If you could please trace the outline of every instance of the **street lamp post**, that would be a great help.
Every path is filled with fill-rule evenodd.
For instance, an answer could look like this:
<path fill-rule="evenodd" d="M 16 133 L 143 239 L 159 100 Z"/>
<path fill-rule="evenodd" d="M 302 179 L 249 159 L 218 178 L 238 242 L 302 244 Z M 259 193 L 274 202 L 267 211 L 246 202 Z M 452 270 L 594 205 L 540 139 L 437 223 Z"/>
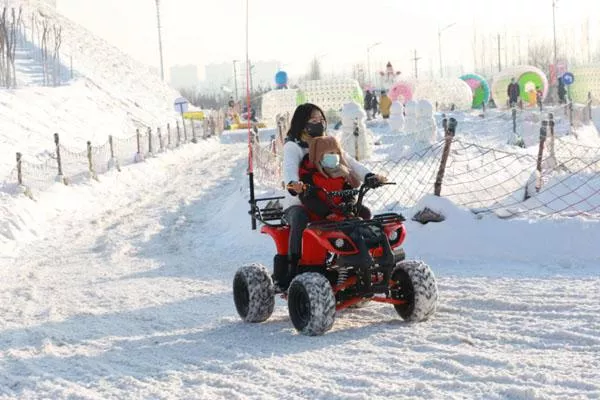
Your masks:
<path fill-rule="evenodd" d="M 162 44 L 161 31 L 160 10 L 160 0 L 156 0 L 157 20 L 158 41 L 159 47 L 160 66 L 161 76 L 161 80 L 165 81 L 164 80 L 164 76 L 163 55 Z"/>
<path fill-rule="evenodd" d="M 556 71 L 557 65 L 557 50 L 556 31 L 555 12 L 556 4 L 556 0 L 552 0 L 553 20 L 553 36 L 554 56 L 554 65 L 555 75 L 557 75 L 557 69 Z"/>
<path fill-rule="evenodd" d="M 238 60 L 233 60 L 233 65 L 234 83 L 235 93 L 235 97 L 236 103 L 238 100 L 238 91 L 237 78 L 237 74 L 236 63 L 240 61 Z"/>
<path fill-rule="evenodd" d="M 441 36 L 442 32 L 451 27 L 455 25 L 457 23 L 452 23 L 440 29 L 438 25 L 438 40 L 439 52 L 440 72 L 440 77 L 443 77 L 443 70 L 442 53 L 441 40 Z"/>
<path fill-rule="evenodd" d="M 372 77 L 371 77 L 370 58 L 370 50 L 375 47 L 381 44 L 383 42 L 376 42 L 367 47 L 367 76 L 369 81 L 371 81 Z"/>

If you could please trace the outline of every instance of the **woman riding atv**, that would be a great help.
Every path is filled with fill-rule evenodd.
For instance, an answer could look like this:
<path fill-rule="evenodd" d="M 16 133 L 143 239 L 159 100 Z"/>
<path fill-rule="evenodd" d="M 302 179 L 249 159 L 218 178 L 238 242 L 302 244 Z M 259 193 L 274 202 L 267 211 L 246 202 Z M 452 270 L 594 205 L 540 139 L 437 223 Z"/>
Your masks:
<path fill-rule="evenodd" d="M 276 265 L 273 275 L 273 281 L 280 291 L 286 290 L 292 278 L 296 275 L 298 262 L 302 253 L 302 234 L 310 220 L 309 211 L 301 202 L 299 195 L 304 192 L 305 184 L 300 177 L 302 161 L 309 152 L 310 145 L 315 138 L 325 136 L 327 124 L 325 116 L 320 107 L 310 103 L 306 103 L 297 107 L 292 118 L 283 149 L 283 179 L 287 186 L 284 210 L 284 217 L 290 228 L 288 255 L 289 265 Z M 353 176 L 359 182 L 363 181 L 368 175 L 374 175 L 363 165 L 346 153 L 342 151 L 340 155 L 347 165 L 349 176 Z M 380 182 L 387 182 L 386 177 L 375 175 Z"/>

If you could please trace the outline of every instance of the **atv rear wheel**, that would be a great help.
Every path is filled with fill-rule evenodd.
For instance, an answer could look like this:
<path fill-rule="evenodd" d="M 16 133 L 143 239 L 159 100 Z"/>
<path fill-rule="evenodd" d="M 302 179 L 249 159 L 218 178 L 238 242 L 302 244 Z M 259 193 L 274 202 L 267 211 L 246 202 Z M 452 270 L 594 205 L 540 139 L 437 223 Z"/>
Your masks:
<path fill-rule="evenodd" d="M 323 275 L 319 273 L 307 272 L 296 276 L 292 281 L 288 290 L 288 306 L 290 318 L 294 326 L 300 333 L 311 336 L 321 335 L 332 328 L 335 318 L 336 304 L 334 294 L 329 280 Z"/>
<path fill-rule="evenodd" d="M 437 284 L 433 273 L 428 265 L 421 261 L 410 260 L 398 262 L 392 273 L 392 280 L 394 283 L 391 288 L 393 298 L 406 300 L 407 304 L 393 305 L 400 317 L 409 322 L 417 322 L 426 320 L 435 313 L 438 297 Z"/>
<path fill-rule="evenodd" d="M 235 305 L 238 313 L 244 322 L 262 322 L 268 319 L 272 315 L 275 303 L 273 283 L 267 268 L 260 264 L 252 264 L 241 267 L 236 273 L 233 282 L 233 292 Z"/>

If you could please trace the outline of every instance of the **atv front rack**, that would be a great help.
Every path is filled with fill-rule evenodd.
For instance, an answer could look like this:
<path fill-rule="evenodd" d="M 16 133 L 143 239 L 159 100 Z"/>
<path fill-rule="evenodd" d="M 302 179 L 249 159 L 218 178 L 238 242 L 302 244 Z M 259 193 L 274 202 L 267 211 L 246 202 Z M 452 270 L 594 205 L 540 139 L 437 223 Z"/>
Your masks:
<path fill-rule="evenodd" d="M 363 220 L 357 217 L 341 221 L 317 221 L 309 223 L 307 227 L 319 229 L 325 231 L 340 230 L 348 228 L 354 228 L 358 226 L 379 226 L 394 223 L 400 223 L 405 221 L 405 217 L 401 214 L 397 213 L 385 213 L 383 214 L 375 215 L 371 220 Z"/>
<path fill-rule="evenodd" d="M 282 219 L 283 217 L 283 207 L 280 202 L 280 200 L 284 199 L 284 196 L 278 196 L 276 197 L 272 197 L 258 198 L 250 201 L 250 209 L 249 214 L 255 219 L 266 225 L 273 226 L 281 226 L 286 225 Z M 258 207 L 258 202 L 268 202 L 263 208 Z"/>

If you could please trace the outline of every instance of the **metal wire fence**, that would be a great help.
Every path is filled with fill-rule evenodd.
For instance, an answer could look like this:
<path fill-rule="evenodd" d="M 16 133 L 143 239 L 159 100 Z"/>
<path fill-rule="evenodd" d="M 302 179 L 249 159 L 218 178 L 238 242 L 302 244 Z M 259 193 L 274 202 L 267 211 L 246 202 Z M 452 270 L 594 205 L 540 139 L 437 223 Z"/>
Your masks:
<path fill-rule="evenodd" d="M 397 182 L 397 186 L 387 186 L 373 193 L 368 200 L 375 208 L 388 210 L 395 209 L 405 210 L 415 205 L 425 194 L 433 194 L 436 183 L 442 176 L 440 195 L 476 213 L 493 213 L 502 217 L 526 216 L 530 217 L 571 216 L 600 217 L 600 139 L 591 124 L 591 109 L 587 106 L 574 106 L 570 104 L 544 111 L 510 111 L 491 116 L 498 122 L 511 124 L 516 113 L 516 129 L 509 125 L 504 131 L 511 133 L 525 123 L 534 124 L 537 134 L 529 140 L 538 140 L 538 146 L 525 147 L 511 142 L 498 148 L 486 144 L 474 134 L 454 136 L 446 130 L 446 139 L 425 147 L 414 147 L 412 152 L 404 153 L 399 157 L 382 161 L 364 161 L 365 165 L 375 172 L 385 175 L 391 180 Z M 255 144 L 255 175 L 261 184 L 278 189 L 282 188 L 281 169 L 281 138 L 266 146 Z M 588 126 L 595 136 L 598 146 L 582 140 L 582 134 Z M 413 137 L 403 136 L 397 140 L 409 146 Z M 445 153 L 448 161 L 441 163 Z M 561 114 L 566 109 L 567 115 Z"/>

